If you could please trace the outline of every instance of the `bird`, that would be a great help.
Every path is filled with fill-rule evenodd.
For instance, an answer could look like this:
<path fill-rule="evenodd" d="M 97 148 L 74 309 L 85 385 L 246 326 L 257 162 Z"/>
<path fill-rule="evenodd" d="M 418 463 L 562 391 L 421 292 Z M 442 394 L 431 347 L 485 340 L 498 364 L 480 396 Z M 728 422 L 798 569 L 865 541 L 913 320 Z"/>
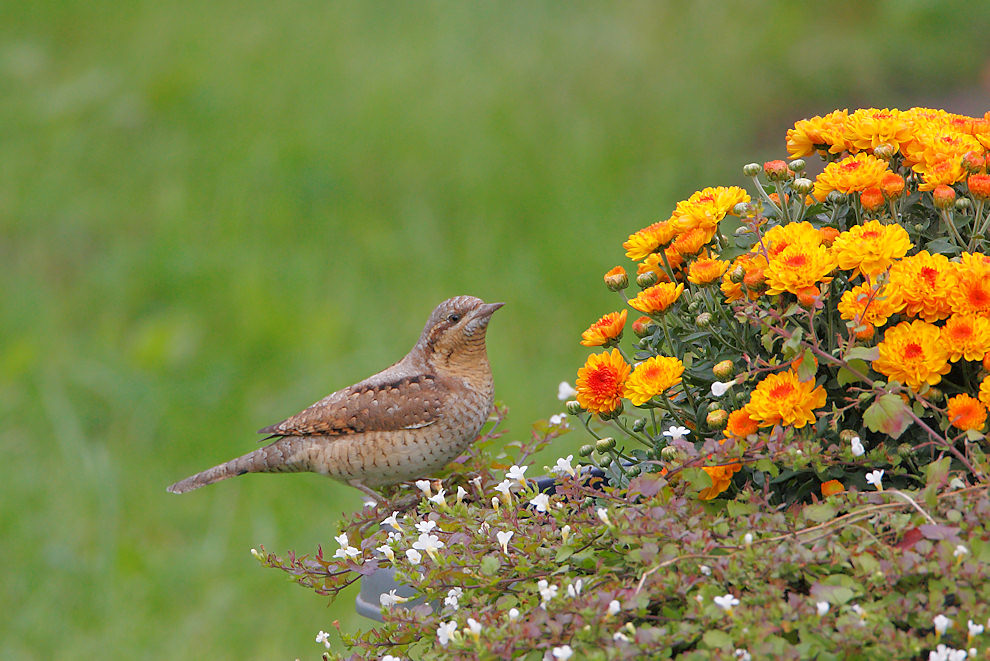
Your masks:
<path fill-rule="evenodd" d="M 380 503 L 385 499 L 374 489 L 428 476 L 456 457 L 474 441 L 494 408 L 494 384 L 486 347 L 486 334 L 492 315 L 505 303 L 487 303 L 474 296 L 457 296 L 441 302 L 430 315 L 417 342 L 405 357 L 377 374 L 327 396 L 287 419 L 259 430 L 271 444 L 172 484 L 166 491 L 179 494 L 244 473 L 315 472 L 353 486 Z"/>

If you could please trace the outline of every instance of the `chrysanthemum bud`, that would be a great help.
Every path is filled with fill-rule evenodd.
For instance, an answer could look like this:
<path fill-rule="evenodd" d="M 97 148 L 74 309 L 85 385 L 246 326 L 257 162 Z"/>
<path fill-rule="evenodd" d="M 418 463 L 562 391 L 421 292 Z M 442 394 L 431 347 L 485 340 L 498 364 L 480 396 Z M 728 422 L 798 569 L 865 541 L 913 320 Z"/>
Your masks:
<path fill-rule="evenodd" d="M 622 266 L 617 266 L 605 273 L 604 277 L 604 281 L 607 287 L 612 291 L 621 291 L 628 287 L 629 282 L 627 273 Z"/>
<path fill-rule="evenodd" d="M 712 315 L 707 312 L 703 312 L 695 317 L 695 325 L 700 328 L 707 328 L 711 326 L 712 320 Z"/>
<path fill-rule="evenodd" d="M 742 202 L 735 204 L 731 212 L 731 214 L 740 217 L 746 217 L 750 210 L 750 204 L 745 202 Z"/>
<path fill-rule="evenodd" d="M 701 299 L 696 298 L 689 303 L 687 307 L 687 311 L 692 314 L 696 313 L 703 307 L 704 303 Z"/>
<path fill-rule="evenodd" d="M 935 207 L 941 209 L 945 209 L 949 208 L 954 204 L 956 196 L 954 189 L 947 185 L 942 184 L 935 187 L 935 188 L 932 192 L 933 200 Z"/>
<path fill-rule="evenodd" d="M 873 154 L 875 157 L 885 161 L 889 161 L 896 154 L 897 150 L 895 146 L 888 143 L 883 143 L 873 148 Z"/>
<path fill-rule="evenodd" d="M 743 172 L 744 176 L 751 177 L 756 177 L 760 172 L 763 168 L 757 163 L 750 163 L 743 166 Z"/>
<path fill-rule="evenodd" d="M 653 330 L 650 326 L 655 326 L 655 322 L 649 317 L 645 316 L 641 316 L 633 322 L 632 327 L 634 334 L 641 338 L 645 337 L 652 334 Z"/>
<path fill-rule="evenodd" d="M 886 198 L 890 199 L 899 197 L 904 191 L 905 185 L 905 181 L 903 177 L 895 173 L 887 172 L 881 179 L 879 187 Z"/>
<path fill-rule="evenodd" d="M 838 229 L 826 226 L 819 229 L 819 234 L 821 237 L 823 245 L 831 246 L 840 233 Z"/>
<path fill-rule="evenodd" d="M 844 444 L 850 444 L 852 441 L 852 439 L 859 436 L 858 432 L 850 429 L 844 429 L 840 431 L 839 436 L 840 441 Z"/>
<path fill-rule="evenodd" d="M 612 449 L 616 446 L 616 442 L 614 438 L 610 437 L 605 437 L 597 440 L 595 446 L 597 450 L 601 453 L 607 452 L 608 450 Z"/>
<path fill-rule="evenodd" d="M 787 181 L 791 179 L 793 175 L 786 162 L 778 159 L 765 162 L 763 166 L 763 170 L 765 174 L 770 181 Z"/>
<path fill-rule="evenodd" d="M 720 408 L 713 411 L 710 411 L 706 417 L 706 423 L 709 429 L 717 430 L 722 429 L 726 426 L 728 419 L 728 412 Z"/>
<path fill-rule="evenodd" d="M 574 415 L 578 415 L 583 412 L 583 408 L 577 400 L 570 400 L 565 403 L 565 409 L 569 414 Z"/>
<path fill-rule="evenodd" d="M 885 200 L 882 192 L 879 187 L 873 186 L 867 188 L 860 193 L 860 201 L 863 208 L 868 211 L 873 211 L 882 206 Z"/>
<path fill-rule="evenodd" d="M 746 274 L 745 269 L 741 265 L 737 265 L 733 270 L 729 272 L 729 277 L 730 281 L 736 284 L 742 283 L 744 279 Z"/>
<path fill-rule="evenodd" d="M 712 411 L 718 410 L 723 407 L 721 403 L 716 401 L 717 402 L 709 402 L 707 406 L 707 411 L 711 412 Z"/>
<path fill-rule="evenodd" d="M 727 359 L 715 364 L 713 368 L 713 375 L 721 381 L 726 381 L 735 375 L 735 368 L 732 360 Z"/>
<path fill-rule="evenodd" d="M 632 426 L 632 431 L 637 433 L 642 431 L 645 427 L 646 423 L 645 419 L 641 418 L 638 418 L 633 421 Z"/>
<path fill-rule="evenodd" d="M 846 199 L 846 194 L 843 193 L 837 190 L 833 190 L 828 193 L 826 200 L 830 203 L 834 205 L 843 203 Z"/>
<path fill-rule="evenodd" d="M 606 454 L 607 455 L 603 455 L 597 459 L 597 463 L 600 468 L 606 469 L 612 464 L 614 460 L 611 456 Z"/>
<path fill-rule="evenodd" d="M 966 197 L 959 197 L 955 202 L 955 209 L 961 212 L 964 212 L 971 208 L 972 204 L 970 199 Z"/>
<path fill-rule="evenodd" d="M 667 446 L 663 447 L 660 451 L 661 458 L 667 461 L 673 461 L 677 459 L 680 454 L 680 450 L 673 446 Z"/>
<path fill-rule="evenodd" d="M 599 412 L 599 418 L 604 421 L 605 421 L 617 418 L 622 414 L 624 407 L 623 403 L 620 401 L 617 406 L 613 411 L 607 412 Z"/>
<path fill-rule="evenodd" d="M 798 177 L 792 183 L 792 189 L 797 193 L 803 195 L 808 195 L 814 190 L 814 182 L 810 179 L 803 177 Z"/>
<path fill-rule="evenodd" d="M 970 193 L 975 200 L 984 201 L 990 200 L 990 175 L 986 174 L 973 174 L 968 177 L 967 182 Z"/>
<path fill-rule="evenodd" d="M 813 308 L 821 296 L 821 293 L 817 286 L 813 285 L 799 289 L 796 296 L 799 304 L 806 308 Z"/>
<path fill-rule="evenodd" d="M 591 455 L 594 451 L 594 447 L 589 444 L 585 444 L 579 447 L 578 453 L 580 457 L 587 457 Z"/>
<path fill-rule="evenodd" d="M 897 454 L 903 457 L 908 457 L 914 454 L 914 451 L 912 445 L 908 443 L 900 443 L 897 448 Z"/>
<path fill-rule="evenodd" d="M 645 289 L 655 284 L 658 279 L 656 273 L 652 271 L 646 271 L 636 276 L 636 283 L 640 288 Z"/>
<path fill-rule="evenodd" d="M 937 404 L 942 402 L 944 398 L 944 393 L 941 389 L 934 387 L 929 387 L 928 391 L 925 394 L 926 399 L 933 403 Z"/>
<path fill-rule="evenodd" d="M 761 292 L 767 288 L 766 283 L 766 277 L 764 271 L 761 269 L 754 269 L 745 273 L 743 279 L 743 283 L 750 291 Z"/>
<path fill-rule="evenodd" d="M 804 171 L 806 165 L 804 159 L 796 159 L 789 162 L 789 167 L 792 171 L 796 172 L 800 172 Z"/>
<path fill-rule="evenodd" d="M 986 160 L 984 156 L 978 152 L 974 151 L 968 151 L 962 158 L 962 167 L 971 173 L 976 173 L 982 171 L 986 165 Z"/>
<path fill-rule="evenodd" d="M 641 474 L 642 470 L 641 466 L 637 465 L 633 465 L 626 469 L 627 473 L 629 477 L 635 477 Z"/>

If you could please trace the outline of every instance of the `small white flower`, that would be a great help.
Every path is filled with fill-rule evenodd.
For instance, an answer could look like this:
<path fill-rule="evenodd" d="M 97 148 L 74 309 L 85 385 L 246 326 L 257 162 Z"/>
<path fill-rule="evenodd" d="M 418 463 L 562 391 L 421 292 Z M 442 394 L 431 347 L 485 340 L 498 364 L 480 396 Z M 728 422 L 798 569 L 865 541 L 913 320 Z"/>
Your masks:
<path fill-rule="evenodd" d="M 508 544 L 510 540 L 514 533 L 513 531 L 498 531 L 496 535 L 498 542 L 502 546 L 503 553 L 508 554 Z"/>
<path fill-rule="evenodd" d="M 432 496 L 432 483 L 428 480 L 423 479 L 415 481 L 415 486 L 420 489 L 423 494 L 427 497 Z"/>
<path fill-rule="evenodd" d="M 459 598 L 463 595 L 463 591 L 460 587 L 456 587 L 449 590 L 444 601 L 444 605 L 455 611 L 459 608 Z"/>
<path fill-rule="evenodd" d="M 731 594 L 728 594 L 716 597 L 713 600 L 716 605 L 725 611 L 729 612 L 740 603 L 738 599 Z"/>
<path fill-rule="evenodd" d="M 711 568 L 706 565 L 700 565 L 699 570 L 702 574 L 706 576 L 710 576 L 711 574 Z"/>
<path fill-rule="evenodd" d="M 751 532 L 747 532 L 743 537 L 743 541 L 744 545 L 749 546 L 753 543 L 753 536 Z"/>
<path fill-rule="evenodd" d="M 376 549 L 386 557 L 389 561 L 394 563 L 395 557 L 393 549 L 387 544 L 380 545 Z"/>
<path fill-rule="evenodd" d="M 397 595 L 395 588 L 386 593 L 382 593 L 379 598 L 381 606 L 387 608 L 391 608 L 393 605 L 409 601 L 408 598 Z"/>
<path fill-rule="evenodd" d="M 467 630 L 470 635 L 477 640 L 482 630 L 480 623 L 473 619 L 469 617 L 467 620 Z"/>
<path fill-rule="evenodd" d="M 569 455 L 565 458 L 558 458 L 554 467 L 551 468 L 551 472 L 557 475 L 562 475 L 567 474 L 573 477 L 576 473 L 576 469 L 572 466 L 571 462 L 573 458 L 573 455 Z"/>
<path fill-rule="evenodd" d="M 559 401 L 566 401 L 573 398 L 578 393 L 567 381 L 561 381 L 558 387 L 558 392 L 557 396 Z"/>
<path fill-rule="evenodd" d="M 612 525 L 608 513 L 607 509 L 600 507 L 596 509 L 596 513 L 599 519 L 607 526 L 611 527 Z"/>
<path fill-rule="evenodd" d="M 500 501 L 498 497 L 497 496 L 493 496 L 491 500 L 492 506 L 495 511 L 498 511 L 500 505 Z"/>
<path fill-rule="evenodd" d="M 524 475 L 529 466 L 525 466 L 521 467 L 517 465 L 512 465 L 506 475 L 506 479 L 517 481 L 524 487 L 526 486 L 526 481 Z"/>
<path fill-rule="evenodd" d="M 420 552 L 415 549 L 406 549 L 406 554 L 407 558 L 412 565 L 417 565 L 422 561 L 422 556 Z"/>
<path fill-rule="evenodd" d="M 348 538 L 346 532 L 334 537 L 335 541 L 337 542 L 339 546 L 344 547 L 349 546 Z"/>
<path fill-rule="evenodd" d="M 398 521 L 399 511 L 393 511 L 391 515 L 387 517 L 380 522 L 380 525 L 385 526 L 389 526 L 393 528 L 398 531 L 402 531 L 402 528 Z"/>
<path fill-rule="evenodd" d="M 329 641 L 329 635 L 327 632 L 320 630 L 315 639 L 315 643 L 322 643 L 326 649 L 330 649 L 331 645 Z"/>
<path fill-rule="evenodd" d="M 740 648 L 737 648 L 734 652 L 736 658 L 740 661 L 751 661 L 752 657 L 748 650 Z"/>
<path fill-rule="evenodd" d="M 335 552 L 334 557 L 344 559 L 361 557 L 361 551 L 353 546 L 349 545 L 348 539 L 346 533 L 342 533 L 334 538 L 341 547 Z"/>
<path fill-rule="evenodd" d="M 953 552 L 953 557 L 959 558 L 968 554 L 970 552 L 966 546 L 960 544 L 956 546 Z"/>
<path fill-rule="evenodd" d="M 858 604 L 852 604 L 850 607 L 852 611 L 856 614 L 861 618 L 866 618 L 866 611 Z"/>
<path fill-rule="evenodd" d="M 933 622 L 935 630 L 938 635 L 944 634 L 948 627 L 952 624 L 952 620 L 948 618 L 943 614 L 939 614 L 933 618 Z"/>
<path fill-rule="evenodd" d="M 490 529 L 490 525 L 486 520 L 478 527 L 478 533 L 482 536 L 486 536 Z"/>
<path fill-rule="evenodd" d="M 550 585 L 545 579 L 541 579 L 538 583 L 538 588 L 542 600 L 541 607 L 545 608 L 547 603 L 556 597 L 558 591 L 558 587 L 554 585 Z"/>
<path fill-rule="evenodd" d="M 508 612 L 508 617 L 510 621 L 514 621 L 519 618 L 520 612 L 517 608 L 513 607 Z"/>
<path fill-rule="evenodd" d="M 463 499 L 468 493 L 462 486 L 458 486 L 456 494 L 456 503 L 463 503 Z"/>
<path fill-rule="evenodd" d="M 562 542 L 566 544 L 571 531 L 569 524 L 565 524 L 561 529 L 560 533 L 561 533 Z"/>
<path fill-rule="evenodd" d="M 437 525 L 436 521 L 428 519 L 415 523 L 416 530 L 421 533 L 429 533 L 438 526 Z"/>
<path fill-rule="evenodd" d="M 445 498 L 445 490 L 441 487 L 436 494 L 428 498 L 429 501 L 441 506 L 442 507 L 446 507 L 447 504 Z"/>
<path fill-rule="evenodd" d="M 567 422 L 567 415 L 562 413 L 552 415 L 549 419 L 548 422 L 550 426 L 559 427 L 566 427 L 568 423 Z"/>
<path fill-rule="evenodd" d="M 968 620 L 967 627 L 968 625 L 968 635 L 971 637 L 979 635 L 984 632 L 984 625 L 975 623 L 971 620 Z"/>
<path fill-rule="evenodd" d="M 436 552 L 445 545 L 437 536 L 426 533 L 421 533 L 417 541 L 412 544 L 413 549 L 427 552 L 434 561 L 437 559 Z"/>
<path fill-rule="evenodd" d="M 618 631 L 613 634 L 613 641 L 630 642 L 630 638 L 620 631 Z"/>
<path fill-rule="evenodd" d="M 508 480 L 504 480 L 495 486 L 494 489 L 503 494 L 507 499 L 510 496 L 512 487 L 515 485 Z"/>
<path fill-rule="evenodd" d="M 716 397 L 720 397 L 724 395 L 731 387 L 735 385 L 735 380 L 731 381 L 723 382 L 718 381 L 714 382 L 711 386 L 711 394 Z"/>
<path fill-rule="evenodd" d="M 482 488 L 481 481 L 481 476 L 477 476 L 469 480 L 470 483 L 474 485 L 478 492 L 481 492 Z"/>
<path fill-rule="evenodd" d="M 609 604 L 606 612 L 608 616 L 613 616 L 621 610 L 621 606 L 618 600 L 612 599 Z"/>
<path fill-rule="evenodd" d="M 684 427 L 676 426 L 671 426 L 669 429 L 663 432 L 663 435 L 669 437 L 673 439 L 685 439 L 690 432 L 690 429 Z"/>
<path fill-rule="evenodd" d="M 573 655 L 573 651 L 570 646 L 565 644 L 561 646 L 552 648 L 552 656 L 559 661 L 564 661 L 568 659 Z"/>
<path fill-rule="evenodd" d="M 264 557 L 254 548 L 252 548 L 251 551 L 252 556 L 256 559 L 260 561 L 264 561 Z"/>
<path fill-rule="evenodd" d="M 884 470 L 874 470 L 867 474 L 865 479 L 867 483 L 872 485 L 879 491 L 883 491 L 882 480 L 884 474 Z"/>
<path fill-rule="evenodd" d="M 445 647 L 455 636 L 457 632 L 457 624 L 454 620 L 440 624 L 437 629 L 437 638 L 441 645 Z"/>
<path fill-rule="evenodd" d="M 859 436 L 854 436 L 851 440 L 851 448 L 853 456 L 861 456 L 865 453 L 865 449 L 863 445 Z"/>
<path fill-rule="evenodd" d="M 820 601 L 816 603 L 816 607 L 819 617 L 821 617 L 828 613 L 830 609 L 830 603 L 826 601 Z"/>
<path fill-rule="evenodd" d="M 535 507 L 538 512 L 546 512 L 549 505 L 549 496 L 545 493 L 540 493 L 529 500 L 529 504 Z"/>
<path fill-rule="evenodd" d="M 572 599 L 580 596 L 583 586 L 583 579 L 577 579 L 574 583 L 570 583 L 567 587 L 567 591 L 568 597 Z"/>
<path fill-rule="evenodd" d="M 369 498 L 369 499 L 363 501 L 363 507 L 367 508 L 370 507 L 374 507 L 378 504 L 377 503 L 376 501 Z"/>
<path fill-rule="evenodd" d="M 394 656 L 390 654 L 385 654 L 381 659 L 381 661 L 402 661 L 401 657 Z"/>

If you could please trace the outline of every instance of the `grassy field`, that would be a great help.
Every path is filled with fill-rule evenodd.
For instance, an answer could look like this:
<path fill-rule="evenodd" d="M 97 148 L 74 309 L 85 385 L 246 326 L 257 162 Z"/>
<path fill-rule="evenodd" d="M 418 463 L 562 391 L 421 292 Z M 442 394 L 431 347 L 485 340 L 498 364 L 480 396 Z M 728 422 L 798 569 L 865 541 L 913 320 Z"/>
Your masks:
<path fill-rule="evenodd" d="M 248 476 L 179 498 L 165 493 L 167 483 L 255 447 L 255 431 L 403 356 L 437 301 L 463 292 L 505 302 L 489 333 L 498 397 L 510 407 L 509 427 L 515 435 L 559 410 L 555 385 L 572 379 L 586 352 L 576 343 L 581 330 L 613 305 L 600 274 L 623 259 L 620 243 L 631 232 L 669 213 L 674 203 L 704 185 L 741 184 L 741 163 L 783 155 L 783 132 L 795 119 L 841 107 L 930 104 L 957 98 L 960 112 L 986 111 L 989 8 L 968 3 L 836 2 L 827 12 L 806 3 L 516 3 L 132 2 L 0 2 L 0 338 L 0 549 L 7 568 L 0 583 L 0 659 L 317 658 L 316 631 L 359 624 L 348 601 L 331 605 L 255 564 L 252 546 L 307 552 L 331 540 L 339 512 L 360 506 L 359 494 L 317 476 Z M 552 450 L 563 454 L 584 440 L 571 433 Z"/>

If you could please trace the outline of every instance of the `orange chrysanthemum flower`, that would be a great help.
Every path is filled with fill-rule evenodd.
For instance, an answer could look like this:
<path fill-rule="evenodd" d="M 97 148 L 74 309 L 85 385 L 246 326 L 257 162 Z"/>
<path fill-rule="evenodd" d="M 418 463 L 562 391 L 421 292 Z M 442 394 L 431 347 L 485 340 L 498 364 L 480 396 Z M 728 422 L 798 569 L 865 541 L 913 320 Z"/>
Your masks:
<path fill-rule="evenodd" d="M 579 369 L 576 382 L 576 399 L 585 410 L 601 414 L 612 412 L 620 406 L 626 380 L 630 372 L 630 368 L 616 348 L 611 351 L 589 356 L 584 366 Z"/>
<path fill-rule="evenodd" d="M 817 200 L 824 201 L 830 191 L 837 190 L 846 194 L 861 191 L 872 186 L 878 186 L 885 174 L 889 172 L 886 162 L 866 153 L 860 153 L 827 165 L 822 173 L 816 179 L 813 194 Z"/>
<path fill-rule="evenodd" d="M 718 223 L 738 204 L 743 202 L 748 203 L 751 199 L 744 189 L 735 186 L 729 187 L 709 187 L 695 193 L 688 199 L 678 203 L 672 216 L 672 221 L 679 231 L 683 232 L 691 229 L 699 228 L 709 232 L 709 239 Z"/>
<path fill-rule="evenodd" d="M 901 144 L 913 138 L 914 128 L 913 123 L 903 118 L 901 111 L 895 109 L 891 110 L 886 109 L 880 110 L 870 108 L 857 110 L 848 116 L 843 130 L 847 141 L 857 151 L 868 151 L 882 144 L 889 144 L 894 147 L 895 151 L 899 149 Z"/>
<path fill-rule="evenodd" d="M 725 430 L 725 435 L 729 437 L 738 438 L 745 438 L 758 432 L 758 421 L 751 416 L 748 407 L 744 407 L 733 411 L 729 415 Z"/>
<path fill-rule="evenodd" d="M 798 158 L 811 155 L 818 151 L 827 151 L 836 154 L 846 150 L 848 145 L 843 137 L 844 125 L 848 115 L 847 110 L 836 110 L 823 117 L 817 116 L 796 122 L 793 129 L 788 130 L 786 136 L 786 147 L 791 158 Z"/>
<path fill-rule="evenodd" d="M 708 230 L 698 227 L 687 230 L 678 235 L 671 244 L 670 247 L 682 255 L 694 255 L 700 252 L 702 249 L 714 235 L 714 229 Z"/>
<path fill-rule="evenodd" d="M 889 317 L 897 312 L 903 307 L 903 303 L 897 295 L 887 286 L 883 286 L 878 289 L 864 283 L 844 292 L 837 307 L 843 320 L 853 321 L 856 325 L 883 326 L 887 321 Z"/>
<path fill-rule="evenodd" d="M 969 175 L 967 182 L 967 186 L 973 198 L 982 201 L 990 200 L 990 175 L 978 173 Z"/>
<path fill-rule="evenodd" d="M 722 277 L 720 288 L 729 303 L 740 300 L 743 295 L 743 284 L 750 275 L 757 275 L 761 282 L 764 278 L 763 273 L 766 266 L 766 261 L 764 257 L 755 253 L 745 253 L 735 259 L 730 267 Z M 743 268 L 743 281 L 733 282 L 732 274 L 739 268 Z M 751 288 L 746 292 L 750 300 L 756 300 L 761 292 Z"/>
<path fill-rule="evenodd" d="M 624 395 L 628 399 L 635 405 L 639 406 L 681 382 L 684 366 L 680 360 L 676 358 L 661 356 L 649 358 L 636 366 L 632 373 L 626 381 Z"/>
<path fill-rule="evenodd" d="M 986 406 L 990 407 L 990 376 L 986 376 L 981 383 L 979 390 L 978 398 Z"/>
<path fill-rule="evenodd" d="M 950 297 L 950 302 L 953 313 L 972 312 L 986 316 L 990 316 L 990 263 L 983 254 L 971 255 L 965 252 L 955 270 L 957 277 L 956 286 Z"/>
<path fill-rule="evenodd" d="M 804 221 L 799 223 L 790 223 L 782 225 L 776 225 L 766 232 L 758 243 L 752 247 L 753 252 L 759 252 L 764 248 L 768 259 L 772 259 L 789 246 L 798 244 L 816 246 L 821 245 L 825 239 L 825 235 L 808 222 Z"/>
<path fill-rule="evenodd" d="M 639 261 L 671 241 L 676 236 L 676 227 L 668 220 L 654 223 L 629 236 L 628 240 L 623 244 L 627 257 L 634 261 Z"/>
<path fill-rule="evenodd" d="M 985 424 L 987 416 L 987 408 L 977 399 L 965 394 L 960 394 L 948 399 L 946 414 L 950 425 L 964 431 L 969 430 L 981 431 Z"/>
<path fill-rule="evenodd" d="M 948 352 L 941 340 L 940 328 L 923 321 L 916 320 L 909 322 L 905 321 L 887 330 L 878 346 L 879 358 L 872 362 L 872 369 L 904 384 L 917 392 L 925 384 L 934 385 L 940 382 L 943 375 L 949 372 L 951 367 L 948 361 Z"/>
<path fill-rule="evenodd" d="M 921 318 L 928 322 L 934 322 L 948 317 L 951 311 L 950 297 L 955 289 L 957 280 L 955 266 L 946 256 L 939 254 L 932 255 L 927 251 L 922 251 L 914 255 L 897 261 L 891 266 L 890 275 L 889 290 L 899 296 L 904 304 L 904 311 L 907 315 Z"/>
<path fill-rule="evenodd" d="M 628 286 L 628 276 L 625 269 L 621 266 L 616 266 L 605 273 L 603 279 L 607 286 L 614 291 L 622 290 Z"/>
<path fill-rule="evenodd" d="M 887 270 L 895 260 L 903 257 L 912 246 L 907 232 L 899 225 L 883 225 L 876 219 L 861 225 L 855 225 L 838 236 L 832 246 L 832 252 L 840 268 L 873 277 Z"/>
<path fill-rule="evenodd" d="M 823 497 L 839 494 L 845 491 L 844 485 L 838 479 L 833 479 L 821 484 L 821 490 Z"/>
<path fill-rule="evenodd" d="M 635 309 L 645 314 L 656 314 L 666 311 L 680 296 L 684 288 L 684 284 L 659 283 L 640 292 L 635 298 L 628 301 L 629 305 Z"/>
<path fill-rule="evenodd" d="M 704 500 L 711 500 L 721 493 L 728 489 L 731 483 L 732 476 L 742 468 L 739 462 L 721 466 L 706 466 L 701 469 L 706 472 L 712 480 L 712 486 L 704 489 L 699 493 L 699 499 Z"/>
<path fill-rule="evenodd" d="M 884 196 L 889 199 L 899 197 L 904 191 L 906 182 L 902 176 L 892 172 L 887 172 L 881 179 L 879 187 Z"/>
<path fill-rule="evenodd" d="M 863 208 L 868 211 L 874 211 L 882 206 L 885 200 L 882 192 L 879 186 L 873 186 L 866 189 L 860 193 L 860 202 Z"/>
<path fill-rule="evenodd" d="M 963 166 L 960 158 L 952 155 L 928 164 L 922 173 L 922 182 L 918 187 L 918 191 L 932 191 L 941 186 L 950 186 L 966 178 L 967 172 Z"/>
<path fill-rule="evenodd" d="M 950 362 L 956 362 L 963 358 L 969 361 L 981 360 L 986 353 L 990 351 L 990 318 L 969 312 L 953 314 L 947 320 L 941 331 L 942 339 L 948 351 Z"/>
<path fill-rule="evenodd" d="M 724 274 L 729 267 L 729 262 L 710 257 L 703 255 L 690 264 L 688 275 L 689 282 L 700 285 L 709 284 L 718 279 Z"/>
<path fill-rule="evenodd" d="M 814 246 L 807 244 L 794 244 L 785 249 L 775 257 L 769 261 L 766 271 L 767 293 L 773 295 L 782 293 L 786 291 L 796 295 L 801 293 L 821 282 L 828 282 L 832 279 L 827 276 L 836 268 L 836 262 L 826 247 L 821 245 Z"/>
<path fill-rule="evenodd" d="M 787 371 L 766 376 L 756 387 L 751 395 L 748 407 L 751 416 L 757 419 L 759 426 L 764 427 L 778 424 L 800 428 L 810 423 L 814 423 L 816 418 L 813 410 L 824 406 L 826 402 L 826 394 L 824 388 L 820 386 L 816 387 L 813 380 L 801 381 L 795 372 Z"/>
<path fill-rule="evenodd" d="M 615 312 L 609 313 L 603 316 L 582 333 L 582 338 L 580 344 L 591 347 L 607 345 L 621 338 L 628 314 L 625 309 L 620 312 Z"/>

